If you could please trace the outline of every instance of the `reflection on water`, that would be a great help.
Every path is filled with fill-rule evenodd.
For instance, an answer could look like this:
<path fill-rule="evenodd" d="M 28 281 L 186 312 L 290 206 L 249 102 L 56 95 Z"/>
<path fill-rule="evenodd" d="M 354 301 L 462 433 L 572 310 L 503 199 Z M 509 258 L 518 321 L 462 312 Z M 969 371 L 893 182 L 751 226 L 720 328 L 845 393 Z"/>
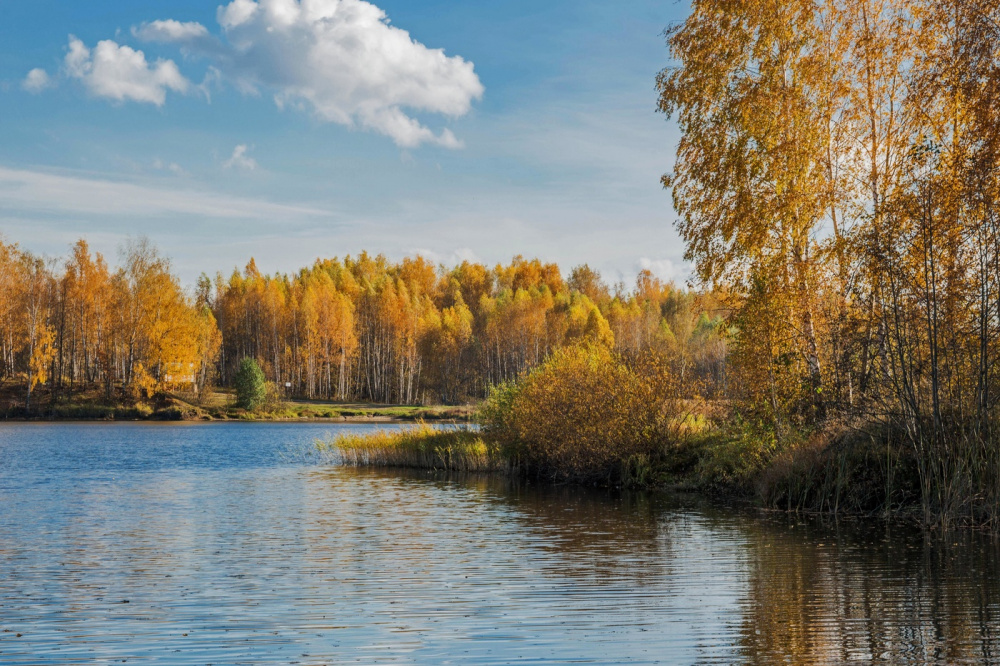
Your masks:
<path fill-rule="evenodd" d="M 741 633 L 743 653 L 759 663 L 796 662 L 883 661 L 893 663 L 1000 663 L 1000 570 L 997 541 L 969 531 L 930 538 L 912 530 L 888 529 L 873 524 L 848 526 L 805 524 L 785 519 L 776 524 L 758 522 L 744 527 L 750 564 Z"/>
<path fill-rule="evenodd" d="M 376 426 L 225 424 L 163 426 L 119 425 L 0 425 L 0 663 L 302 663 L 836 663 L 852 660 L 898 663 L 1000 663 L 1000 554 L 996 540 L 974 532 L 932 537 L 873 523 L 823 523 L 717 508 L 689 498 L 539 486 L 503 480 L 337 468 L 309 454 L 311 441 L 333 430 Z"/>

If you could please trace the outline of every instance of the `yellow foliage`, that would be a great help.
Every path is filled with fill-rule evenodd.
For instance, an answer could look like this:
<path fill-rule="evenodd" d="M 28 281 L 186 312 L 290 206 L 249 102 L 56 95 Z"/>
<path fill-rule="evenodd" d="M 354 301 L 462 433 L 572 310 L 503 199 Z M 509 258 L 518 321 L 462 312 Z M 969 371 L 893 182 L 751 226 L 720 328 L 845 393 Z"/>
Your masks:
<path fill-rule="evenodd" d="M 661 364 L 651 361 L 638 365 L 630 365 L 606 347 L 592 344 L 562 348 L 517 382 L 496 388 L 481 413 L 486 433 L 500 441 L 519 462 L 533 472 L 553 477 L 595 481 L 614 481 L 621 478 L 630 461 L 639 457 L 649 460 L 663 455 L 671 442 L 671 428 L 680 412 L 674 378 Z"/>
<path fill-rule="evenodd" d="M 54 344 L 55 340 L 55 331 L 46 324 L 39 322 L 36 327 L 33 337 L 32 348 L 29 363 L 29 389 L 37 385 L 46 383 L 49 378 L 49 368 L 56 351 Z"/>

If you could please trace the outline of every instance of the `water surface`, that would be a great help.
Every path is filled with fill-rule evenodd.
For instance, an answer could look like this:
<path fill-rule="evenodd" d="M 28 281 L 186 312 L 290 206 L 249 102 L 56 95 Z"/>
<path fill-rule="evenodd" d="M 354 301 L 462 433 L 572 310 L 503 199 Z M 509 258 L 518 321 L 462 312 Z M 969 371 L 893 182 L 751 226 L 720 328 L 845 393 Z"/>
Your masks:
<path fill-rule="evenodd" d="M 340 468 L 314 453 L 313 441 L 333 433 L 392 425 L 228 424 L 0 424 L 0 664 L 103 663 L 220 664 L 752 663 L 1000 663 L 1000 548 L 995 540 L 974 532 L 932 536 L 875 523 L 827 523 L 714 507 L 690 498 L 517 484 L 502 480 Z"/>

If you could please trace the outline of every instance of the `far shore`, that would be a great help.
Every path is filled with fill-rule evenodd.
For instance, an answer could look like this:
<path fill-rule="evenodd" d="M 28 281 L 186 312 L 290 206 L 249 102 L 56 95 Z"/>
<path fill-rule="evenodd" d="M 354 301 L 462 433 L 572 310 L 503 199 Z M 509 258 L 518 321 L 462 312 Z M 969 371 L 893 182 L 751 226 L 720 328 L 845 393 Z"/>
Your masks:
<path fill-rule="evenodd" d="M 357 402 L 339 402 L 292 398 L 272 400 L 265 406 L 253 412 L 236 407 L 232 390 L 216 389 L 199 394 L 180 392 L 162 392 L 146 398 L 134 398 L 118 393 L 110 400 L 96 389 L 36 390 L 29 407 L 25 408 L 22 388 L 8 385 L 0 393 L 0 422 L 194 422 L 369 423 L 468 423 L 474 418 L 475 405 L 393 405 Z"/>
<path fill-rule="evenodd" d="M 92 424 L 141 423 L 155 424 L 204 423 L 231 424 L 236 423 L 275 423 L 288 424 L 292 423 L 309 424 L 321 423 L 340 424 L 415 424 L 426 423 L 448 425 L 466 424 L 473 422 L 468 419 L 450 418 L 430 419 L 382 416 L 303 417 L 289 418 L 269 418 L 265 416 L 258 416 L 242 418 L 182 418 L 176 419 L 154 418 L 90 418 L 47 416 L 16 416 L 10 417 L 0 416 L 0 423 L 40 423 Z"/>

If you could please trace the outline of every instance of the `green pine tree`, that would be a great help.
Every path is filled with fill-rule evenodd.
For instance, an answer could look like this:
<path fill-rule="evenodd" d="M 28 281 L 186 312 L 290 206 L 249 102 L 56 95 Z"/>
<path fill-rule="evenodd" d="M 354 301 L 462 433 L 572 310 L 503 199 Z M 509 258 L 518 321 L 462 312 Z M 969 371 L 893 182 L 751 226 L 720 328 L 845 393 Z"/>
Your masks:
<path fill-rule="evenodd" d="M 241 363 L 240 368 L 235 378 L 236 393 L 238 406 L 247 410 L 255 410 L 264 404 L 267 390 L 265 376 L 258 363 L 253 358 L 244 358 Z"/>

